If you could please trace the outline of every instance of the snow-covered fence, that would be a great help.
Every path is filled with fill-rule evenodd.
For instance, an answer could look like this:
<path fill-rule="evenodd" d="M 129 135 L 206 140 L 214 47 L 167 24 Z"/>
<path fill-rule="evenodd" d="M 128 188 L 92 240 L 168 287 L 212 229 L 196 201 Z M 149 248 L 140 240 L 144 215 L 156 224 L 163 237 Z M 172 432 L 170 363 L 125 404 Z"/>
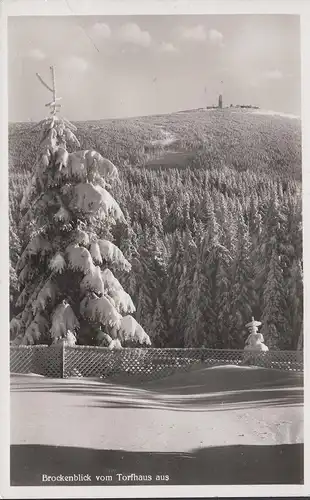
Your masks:
<path fill-rule="evenodd" d="M 202 348 L 194 349 L 184 349 L 128 348 L 112 351 L 107 348 L 91 346 L 78 346 L 70 347 L 65 345 L 57 346 L 39 346 L 10 346 L 10 365 L 11 373 L 35 373 L 56 378 L 68 378 L 73 376 L 88 377 L 98 377 L 105 378 L 117 375 L 134 375 L 143 378 L 154 378 L 168 375 L 178 371 L 185 371 L 196 365 L 210 366 L 229 365 L 251 365 L 288 371 L 303 372 L 303 351 L 274 351 L 250 353 L 242 350 L 215 350 Z"/>

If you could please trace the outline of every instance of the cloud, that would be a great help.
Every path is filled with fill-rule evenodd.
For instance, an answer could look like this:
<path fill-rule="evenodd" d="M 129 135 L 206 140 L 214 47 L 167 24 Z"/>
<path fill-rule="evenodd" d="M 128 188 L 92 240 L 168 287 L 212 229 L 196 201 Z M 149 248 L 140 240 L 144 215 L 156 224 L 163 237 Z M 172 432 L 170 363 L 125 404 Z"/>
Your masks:
<path fill-rule="evenodd" d="M 119 41 L 136 45 L 143 47 L 149 47 L 151 43 L 151 37 L 148 31 L 143 31 L 137 24 L 133 23 L 126 23 L 120 27 L 117 33 L 117 37 Z"/>
<path fill-rule="evenodd" d="M 32 58 L 36 60 L 44 60 L 46 57 L 45 53 L 39 49 L 37 48 L 33 48 L 35 49 L 31 49 L 28 53 L 28 57 Z"/>
<path fill-rule="evenodd" d="M 260 87 L 261 85 L 265 85 L 267 81 L 274 80 L 280 80 L 284 78 L 284 74 L 279 70 L 277 69 L 273 69 L 275 70 L 262 71 L 264 72 L 254 74 L 249 80 L 249 85 L 252 87 Z"/>
<path fill-rule="evenodd" d="M 223 34 L 217 30 L 215 29 L 210 29 L 208 33 L 208 37 L 211 43 L 215 44 L 222 45 L 223 41 Z"/>
<path fill-rule="evenodd" d="M 85 72 L 88 68 L 88 63 L 84 58 L 76 56 L 72 56 L 66 60 L 65 63 L 65 67 L 69 70 L 80 72 Z"/>
<path fill-rule="evenodd" d="M 96 23 L 92 26 L 91 30 L 94 35 L 99 38 L 103 38 L 105 39 L 110 38 L 111 34 L 111 30 L 109 26 L 105 23 L 98 23 L 100 22 Z"/>
<path fill-rule="evenodd" d="M 276 69 L 275 70 L 271 70 L 264 73 L 263 76 L 265 79 L 272 80 L 278 80 L 283 78 L 283 74 L 280 70 Z"/>
<path fill-rule="evenodd" d="M 174 53 L 178 52 L 178 50 L 172 43 L 168 42 L 162 42 L 159 46 L 158 48 L 159 52 L 168 53 Z"/>
<path fill-rule="evenodd" d="M 183 27 L 179 29 L 179 37 L 184 40 L 188 41 L 197 42 L 206 42 L 208 41 L 215 45 L 222 45 L 224 37 L 222 33 L 215 29 L 211 29 L 207 31 L 203 25 L 195 25 L 197 26 L 187 28 Z"/>
<path fill-rule="evenodd" d="M 124 54 L 138 54 L 141 47 L 140 47 L 137 45 L 131 44 L 127 44 L 127 45 L 121 48 L 121 53 Z"/>
<path fill-rule="evenodd" d="M 203 42 L 207 40 L 207 33 L 203 25 L 198 25 L 193 27 L 187 28 L 183 27 L 179 29 L 180 37 L 184 40 L 185 40 L 197 42 Z"/>

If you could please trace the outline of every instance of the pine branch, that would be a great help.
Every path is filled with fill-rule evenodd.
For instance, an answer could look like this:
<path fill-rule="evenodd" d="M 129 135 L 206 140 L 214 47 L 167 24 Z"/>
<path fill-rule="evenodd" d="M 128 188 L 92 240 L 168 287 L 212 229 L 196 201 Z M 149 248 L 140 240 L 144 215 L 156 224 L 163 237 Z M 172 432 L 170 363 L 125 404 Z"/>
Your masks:
<path fill-rule="evenodd" d="M 53 89 L 46 84 L 42 78 L 37 72 L 36 75 L 40 81 L 49 91 L 53 93 Z"/>

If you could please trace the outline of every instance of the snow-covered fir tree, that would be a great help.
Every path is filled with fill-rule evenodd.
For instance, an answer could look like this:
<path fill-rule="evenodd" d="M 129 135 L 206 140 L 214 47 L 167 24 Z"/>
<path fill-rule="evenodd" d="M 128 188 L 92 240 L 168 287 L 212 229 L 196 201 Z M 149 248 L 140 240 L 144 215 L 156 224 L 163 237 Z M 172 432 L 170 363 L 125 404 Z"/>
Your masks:
<path fill-rule="evenodd" d="M 295 260 L 290 270 L 290 276 L 285 288 L 285 292 L 286 298 L 285 303 L 286 307 L 285 308 L 286 316 L 289 327 L 286 336 L 281 338 L 281 347 L 287 349 L 295 349 L 301 341 L 300 338 L 300 332 L 302 332 L 303 314 L 303 274 L 301 261 Z"/>
<path fill-rule="evenodd" d="M 204 345 L 206 334 L 206 326 L 205 322 L 204 309 L 207 302 L 204 293 L 202 279 L 202 275 L 200 271 L 199 260 L 196 265 L 195 273 L 193 278 L 192 287 L 188 300 L 188 304 L 186 312 L 184 330 L 184 347 L 200 347 Z"/>
<path fill-rule="evenodd" d="M 158 298 L 157 300 L 153 318 L 151 326 L 152 336 L 153 341 L 156 347 L 165 347 L 167 343 L 167 328 L 164 321 L 164 315 L 163 308 Z"/>
<path fill-rule="evenodd" d="M 118 171 L 112 163 L 93 150 L 73 150 L 80 147 L 76 134 L 76 127 L 64 118 L 57 116 L 54 93 L 51 105 L 51 116 L 40 122 L 41 135 L 31 181 L 21 203 L 21 220 L 26 242 L 16 268 L 21 290 L 16 306 L 21 310 L 11 321 L 11 330 L 16 344 L 56 343 L 75 336 L 78 343 L 99 344 L 96 336 L 105 334 L 119 345 L 125 341 L 132 341 L 150 345 L 149 336 L 131 315 L 136 310 L 133 302 L 113 273 L 113 268 L 130 272 L 131 265 L 118 247 L 113 244 L 110 230 L 116 222 L 126 224 L 122 210 L 109 192 L 113 183 L 118 180 Z"/>
<path fill-rule="evenodd" d="M 185 345 L 184 332 L 190 330 L 190 326 L 188 320 L 188 308 L 190 303 L 189 300 L 191 298 L 195 304 L 195 298 L 191 295 L 193 291 L 192 287 L 195 275 L 196 266 L 198 257 L 197 252 L 197 246 L 189 229 L 187 229 L 183 238 L 183 244 L 184 250 L 183 261 L 179 262 L 180 269 L 182 266 L 177 292 L 175 312 L 175 322 L 172 324 L 173 342 L 172 346 Z M 187 344 L 189 343 L 188 332 L 187 335 Z M 197 324 L 195 318 L 193 324 Z M 192 316 L 194 313 L 193 308 L 192 310 Z"/>
<path fill-rule="evenodd" d="M 285 289 L 283 277 L 283 271 L 280 264 L 280 257 L 275 247 L 272 252 L 267 280 L 264 286 L 263 295 L 263 311 L 262 324 L 263 322 L 262 333 L 270 347 L 279 349 L 287 335 L 287 327 L 288 329 L 287 319 L 285 315 L 285 307 L 286 303 L 285 298 Z"/>
<path fill-rule="evenodd" d="M 184 267 L 184 249 L 182 237 L 180 231 L 176 231 L 173 236 L 171 247 L 171 251 L 168 262 L 167 271 L 169 278 L 165 292 L 165 301 L 167 305 L 169 317 L 169 325 L 172 332 L 178 320 L 177 307 L 177 302 L 180 292 L 179 290 L 181 277 Z"/>
<path fill-rule="evenodd" d="M 237 220 L 238 234 L 238 240 L 237 249 L 232 271 L 233 277 L 230 298 L 230 312 L 231 310 L 230 324 L 232 333 L 229 345 L 231 347 L 240 348 L 243 342 L 242 333 L 242 329 L 248 317 L 251 317 L 257 303 L 257 299 L 254 287 L 254 272 L 251 260 L 251 244 L 248 226 L 245 223 L 244 218 L 239 211 Z"/>

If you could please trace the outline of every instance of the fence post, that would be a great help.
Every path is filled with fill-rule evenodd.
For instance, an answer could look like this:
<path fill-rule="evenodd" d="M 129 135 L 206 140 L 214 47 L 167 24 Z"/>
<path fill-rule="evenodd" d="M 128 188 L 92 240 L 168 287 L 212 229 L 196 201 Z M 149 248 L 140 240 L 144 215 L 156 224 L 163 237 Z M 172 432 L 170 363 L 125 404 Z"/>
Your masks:
<path fill-rule="evenodd" d="M 65 344 L 63 341 L 61 348 L 61 378 L 64 378 L 65 376 Z"/>

